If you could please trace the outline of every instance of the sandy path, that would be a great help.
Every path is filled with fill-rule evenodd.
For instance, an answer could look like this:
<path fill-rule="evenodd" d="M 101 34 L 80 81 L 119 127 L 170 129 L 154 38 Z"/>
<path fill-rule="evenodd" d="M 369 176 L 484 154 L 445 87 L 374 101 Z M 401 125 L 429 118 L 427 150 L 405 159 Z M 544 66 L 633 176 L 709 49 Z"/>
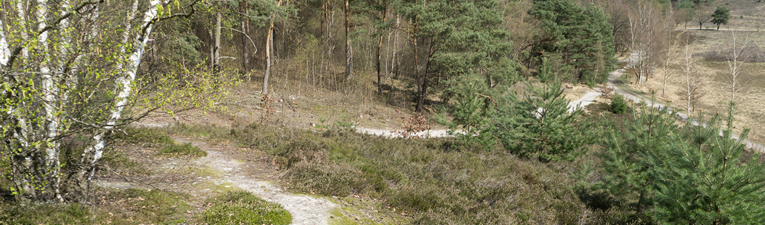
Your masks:
<path fill-rule="evenodd" d="M 609 74 L 607 85 L 614 88 L 614 92 L 624 96 L 625 99 L 631 100 L 634 102 L 639 102 L 644 101 L 653 107 L 661 109 L 667 107 L 661 103 L 657 103 L 643 97 L 629 90 L 622 89 L 615 85 L 626 70 L 626 68 L 622 68 L 610 73 Z M 582 107 L 593 103 L 595 98 L 600 95 L 600 88 L 596 88 L 585 93 L 581 99 L 573 101 L 569 104 L 569 111 L 571 111 L 577 107 Z M 741 141 L 749 148 L 765 153 L 765 146 L 759 143 L 752 142 L 748 140 Z M 637 62 L 638 54 L 633 52 L 630 56 L 629 62 Z M 678 112 L 675 114 L 684 121 L 688 121 L 688 115 Z M 738 140 L 740 136 L 736 134 L 732 134 L 732 138 Z M 698 121 L 693 120 L 692 124 L 697 126 L 699 125 Z M 669 111 L 673 111 L 671 107 Z"/>
<path fill-rule="evenodd" d="M 266 200 L 281 204 L 293 217 L 292 224 L 301 225 L 314 225 L 319 224 L 326 225 L 330 216 L 330 211 L 338 206 L 333 203 L 325 199 L 316 198 L 305 195 L 298 195 L 287 192 L 277 185 L 267 181 L 255 179 L 247 173 L 245 169 L 246 165 L 225 155 L 220 147 L 210 145 L 201 141 L 184 138 L 175 137 L 174 140 L 179 143 L 190 143 L 207 152 L 207 156 L 196 160 L 196 163 L 207 166 L 211 169 L 220 171 L 223 175 L 216 182 L 217 184 L 230 183 L 237 187 L 250 192 Z"/>
<path fill-rule="evenodd" d="M 629 90 L 624 90 L 615 85 L 617 84 L 619 78 L 626 72 L 626 68 L 621 68 L 610 73 L 609 72 L 607 86 L 614 88 L 614 92 L 624 96 L 625 99 L 635 102 L 645 101 L 649 105 L 661 109 L 666 107 L 665 105 L 651 101 Z M 595 88 L 586 92 L 585 92 L 582 98 L 570 102 L 568 111 L 570 112 L 578 108 L 582 108 L 595 102 L 595 99 L 602 94 L 601 93 L 599 88 Z M 357 127 L 356 130 L 359 133 L 363 133 L 392 138 L 403 137 L 402 135 L 394 130 L 388 129 L 381 129 Z M 416 136 L 427 138 L 452 137 L 455 135 L 449 135 L 447 130 L 431 130 L 422 132 L 416 134 Z M 749 148 L 765 153 L 765 145 L 747 140 L 741 141 Z M 633 52 L 628 59 L 623 60 L 620 62 L 636 62 L 638 59 L 638 54 Z M 676 115 L 683 120 L 687 120 L 689 118 L 686 114 L 678 112 Z M 734 139 L 738 140 L 740 136 L 736 134 L 731 134 Z M 692 124 L 699 125 L 698 121 L 692 121 Z"/>

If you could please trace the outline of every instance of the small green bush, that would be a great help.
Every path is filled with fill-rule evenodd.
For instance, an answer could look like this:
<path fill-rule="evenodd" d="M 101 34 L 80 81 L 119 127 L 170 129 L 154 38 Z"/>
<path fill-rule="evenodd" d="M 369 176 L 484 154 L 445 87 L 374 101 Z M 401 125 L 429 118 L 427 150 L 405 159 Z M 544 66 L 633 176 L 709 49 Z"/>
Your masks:
<path fill-rule="evenodd" d="M 172 138 L 167 135 L 165 131 L 159 129 L 145 128 L 141 128 L 127 127 L 123 130 L 126 132 L 115 132 L 113 137 L 118 143 L 122 143 L 138 145 L 147 145 L 157 147 L 173 142 Z"/>
<path fill-rule="evenodd" d="M 183 156 L 202 157 L 207 156 L 207 152 L 202 150 L 195 146 L 190 143 L 179 144 L 173 142 L 173 143 L 169 144 L 165 146 L 157 153 L 158 155 L 175 156 Z"/>
<path fill-rule="evenodd" d="M 264 224 L 283 225 L 290 224 L 292 220 L 292 216 L 283 208 L 279 204 L 268 202 L 255 196 L 249 192 L 243 191 L 232 191 L 220 195 L 208 202 L 211 206 L 202 213 L 203 222 L 207 224 Z"/>
<path fill-rule="evenodd" d="M 79 204 L 53 205 L 46 204 L 27 206 L 21 206 L 17 204 L 4 204 L 0 203 L 0 224 L 86 224 L 94 222 L 87 217 L 95 217 L 90 211 L 87 206 L 83 206 Z M 95 221 L 105 222 L 102 216 Z"/>
<path fill-rule="evenodd" d="M 290 181 L 297 184 L 296 189 L 307 192 L 313 191 L 323 195 L 332 196 L 340 196 L 344 197 L 354 193 L 362 193 L 368 190 L 375 189 L 373 182 L 368 182 L 364 173 L 354 167 L 343 165 L 324 165 L 309 163 L 300 163 L 289 170 L 287 176 Z"/>
<path fill-rule="evenodd" d="M 618 94 L 614 94 L 610 107 L 610 111 L 616 114 L 622 114 L 626 112 L 627 108 L 627 103 L 623 96 Z"/>

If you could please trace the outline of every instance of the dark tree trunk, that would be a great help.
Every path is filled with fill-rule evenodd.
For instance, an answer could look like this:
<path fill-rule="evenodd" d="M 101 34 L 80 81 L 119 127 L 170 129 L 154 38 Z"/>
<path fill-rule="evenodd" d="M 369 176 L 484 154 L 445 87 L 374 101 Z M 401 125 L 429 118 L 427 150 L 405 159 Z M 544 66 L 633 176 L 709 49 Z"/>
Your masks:
<path fill-rule="evenodd" d="M 247 16 L 248 12 L 248 8 L 247 1 L 243 1 L 240 5 L 241 8 L 240 11 L 242 14 L 241 24 L 242 36 L 242 58 L 244 70 L 244 74 L 249 74 L 250 70 L 249 59 L 249 54 L 247 46 L 247 38 L 249 27 L 249 17 Z M 250 81 L 250 76 L 248 75 L 247 80 Z"/>
<path fill-rule="evenodd" d="M 422 87 L 419 94 L 417 106 L 417 112 L 421 112 L 423 111 L 424 103 L 427 94 L 427 90 L 429 79 L 429 68 L 432 61 L 432 57 L 434 53 L 432 40 L 431 38 L 428 48 L 428 55 L 425 68 L 424 74 L 423 76 Z"/>
<path fill-rule="evenodd" d="M 381 77 L 381 50 L 383 38 L 383 32 L 381 32 L 380 31 L 379 38 L 377 49 L 377 77 L 378 83 L 377 81 L 378 90 L 378 94 L 382 94 Z M 386 20 L 387 10 L 387 5 L 385 5 L 385 9 L 382 13 L 382 21 L 384 24 Z"/>
<path fill-rule="evenodd" d="M 413 37 L 414 60 L 414 64 L 416 76 L 417 88 L 417 92 L 420 93 L 421 91 L 421 76 L 419 72 L 418 65 L 418 56 L 417 35 L 417 27 L 418 29 L 417 21 L 417 17 L 415 14 L 414 18 Z M 419 98 L 418 100 L 418 104 L 416 108 L 416 112 L 420 112 L 421 108 L 419 104 Z"/>

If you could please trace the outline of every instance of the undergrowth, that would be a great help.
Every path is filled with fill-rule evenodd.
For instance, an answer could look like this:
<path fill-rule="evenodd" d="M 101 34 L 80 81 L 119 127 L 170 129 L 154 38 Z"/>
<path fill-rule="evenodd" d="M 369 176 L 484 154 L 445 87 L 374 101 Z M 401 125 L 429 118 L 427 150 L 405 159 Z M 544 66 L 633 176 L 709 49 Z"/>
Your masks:
<path fill-rule="evenodd" d="M 212 199 L 207 201 L 206 205 L 211 205 L 202 214 L 202 221 L 206 224 L 262 224 L 283 225 L 290 224 L 292 220 L 292 216 L 283 208 L 279 204 L 268 202 L 255 196 L 249 192 L 243 191 L 233 191 L 224 193 Z"/>
<path fill-rule="evenodd" d="M 362 195 L 383 200 L 386 207 L 402 210 L 409 215 L 414 215 L 413 222 L 420 224 L 462 224 L 575 223 L 585 212 L 584 205 L 570 186 L 572 182 L 567 176 L 556 169 L 564 164 L 547 164 L 519 159 L 512 155 L 498 149 L 477 152 L 464 150 L 454 145 L 452 139 L 425 139 L 419 140 L 389 139 L 355 133 L 350 130 L 332 129 L 319 133 L 303 130 L 254 124 L 246 127 L 232 129 L 227 137 L 243 146 L 262 150 L 276 157 L 291 188 L 308 193 L 315 193 L 330 196 Z"/>
<path fill-rule="evenodd" d="M 207 156 L 207 152 L 206 152 L 195 146 L 190 143 L 178 144 L 174 142 L 166 145 L 160 149 L 157 153 L 157 155 L 168 156 L 191 156 L 196 158 L 201 157 Z"/>
<path fill-rule="evenodd" d="M 29 205 L 23 206 L 7 199 L 0 203 L 0 224 L 177 224 L 186 222 L 184 213 L 191 208 L 187 202 L 188 196 L 168 191 L 152 190 L 126 189 L 128 190 L 113 190 L 99 196 L 95 196 L 97 204 L 92 206 L 75 203 L 57 205 L 51 204 Z"/>

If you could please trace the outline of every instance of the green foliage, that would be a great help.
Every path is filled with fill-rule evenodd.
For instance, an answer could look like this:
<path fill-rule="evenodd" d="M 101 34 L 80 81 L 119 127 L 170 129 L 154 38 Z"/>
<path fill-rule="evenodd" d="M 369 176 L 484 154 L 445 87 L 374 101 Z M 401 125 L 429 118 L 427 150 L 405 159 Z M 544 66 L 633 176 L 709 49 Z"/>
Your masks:
<path fill-rule="evenodd" d="M 207 156 L 207 152 L 202 150 L 195 146 L 190 143 L 178 144 L 174 142 L 164 146 L 158 151 L 157 155 L 174 156 L 189 156 L 197 158 Z"/>
<path fill-rule="evenodd" d="M 489 126 L 497 103 L 491 96 L 491 93 L 486 80 L 482 77 L 474 73 L 469 73 L 453 80 L 446 91 L 445 95 L 457 100 L 449 109 L 454 118 L 449 125 L 450 131 L 461 130 L 465 132 L 456 132 L 460 145 L 471 147 L 475 145 L 482 146 L 487 150 L 493 148 L 495 140 L 493 133 L 493 127 Z"/>
<path fill-rule="evenodd" d="M 482 0 L 478 1 L 468 0 L 438 0 L 434 1 L 401 1 L 397 3 L 396 8 L 403 15 L 413 19 L 416 29 L 414 34 L 424 46 L 425 64 L 421 83 L 418 73 L 418 83 L 421 87 L 418 99 L 421 104 L 427 91 L 427 84 L 430 74 L 437 74 L 449 78 L 453 78 L 472 73 L 478 73 L 486 77 L 491 88 L 498 86 L 510 86 L 518 80 L 515 63 L 506 56 L 512 54 L 512 43 L 509 39 L 509 33 L 500 27 L 503 21 L 502 12 L 498 7 L 499 2 L 495 0 Z"/>
<path fill-rule="evenodd" d="M 136 189 L 129 189 L 125 190 L 114 190 L 104 195 L 97 195 L 95 199 L 99 199 L 95 206 L 74 203 L 64 204 L 41 204 L 21 205 L 16 202 L 0 199 L 0 224 L 179 224 L 186 223 L 186 212 L 192 209 L 187 202 L 188 196 L 171 192 L 153 189 L 149 191 Z"/>
<path fill-rule="evenodd" d="M 115 132 L 113 136 L 114 141 L 121 144 L 146 145 L 156 147 L 166 145 L 174 142 L 171 137 L 169 137 L 165 131 L 160 129 L 144 128 L 129 127 L 125 127 L 123 132 Z"/>
<path fill-rule="evenodd" d="M 525 158 L 536 158 L 541 161 L 547 162 L 565 160 L 573 160 L 587 140 L 584 128 L 576 126 L 584 125 L 577 120 L 583 112 L 580 108 L 569 112 L 569 101 L 565 99 L 560 80 L 555 82 L 537 87 L 527 83 L 527 95 L 518 101 L 512 94 L 507 102 L 513 103 L 501 104 L 498 118 L 495 118 L 498 136 L 506 149 Z"/>
<path fill-rule="evenodd" d="M 557 74 L 555 74 L 552 70 L 552 65 L 549 59 L 547 58 L 542 58 L 541 60 L 542 62 L 540 67 L 538 71 L 539 71 L 537 76 L 541 83 L 546 83 L 552 80 L 558 80 Z"/>
<path fill-rule="evenodd" d="M 717 25 L 717 29 L 719 30 L 720 25 L 728 24 L 731 15 L 730 14 L 730 10 L 725 7 L 719 5 L 712 15 L 712 23 Z"/>
<path fill-rule="evenodd" d="M 83 224 L 87 224 L 96 221 L 102 223 L 106 223 L 105 214 L 93 215 L 88 206 L 84 206 L 79 204 L 55 205 L 46 205 L 20 206 L 16 204 L 0 203 L 0 224 Z"/>
<path fill-rule="evenodd" d="M 749 158 L 743 157 L 745 145 L 741 140 L 745 140 L 749 129 L 744 130 L 739 139 L 733 140 L 731 125 L 723 129 L 721 116 L 717 114 L 704 126 L 689 127 L 689 135 L 672 135 L 667 152 L 650 152 L 649 164 L 656 168 L 650 175 L 656 178 L 653 185 L 656 192 L 656 219 L 663 223 L 730 224 L 761 224 L 765 222 L 765 207 L 762 203 L 765 199 L 765 179 L 762 175 L 765 170 L 765 165 L 759 159 L 761 154 L 755 153 Z M 732 122 L 733 106 L 731 106 L 728 122 Z M 701 112 L 697 119 L 703 119 Z"/>
<path fill-rule="evenodd" d="M 261 224 L 284 225 L 290 224 L 292 220 L 292 216 L 280 205 L 276 203 L 271 203 L 259 198 L 248 192 L 244 191 L 233 191 L 224 193 L 208 201 L 209 206 L 202 214 L 202 220 L 207 224 Z"/>
<path fill-rule="evenodd" d="M 325 195 L 357 195 L 370 196 L 381 201 L 384 206 L 414 216 L 414 223 L 427 224 L 512 224 L 526 221 L 530 223 L 553 224 L 570 221 L 583 213 L 584 207 L 568 185 L 572 182 L 564 175 L 537 162 L 521 160 L 505 151 L 459 151 L 455 139 L 391 139 L 335 130 L 330 130 L 319 133 L 308 131 L 259 125 L 251 125 L 232 132 L 237 143 L 272 152 L 272 156 L 279 158 L 288 156 L 287 151 L 297 152 L 301 149 L 317 149 L 330 152 L 328 161 L 304 160 L 286 170 L 286 180 L 290 185 L 290 189 Z"/>
<path fill-rule="evenodd" d="M 533 57 L 538 59 L 544 57 L 561 59 L 563 64 L 560 68 L 565 72 L 564 76 L 569 75 L 581 82 L 592 84 L 606 82 L 608 66 L 614 62 L 614 47 L 613 26 L 607 22 L 609 18 L 600 7 L 592 5 L 580 6 L 572 1 L 564 0 L 541 0 L 533 2 L 534 6 L 528 13 L 540 21 L 540 28 L 544 31 L 535 37 L 537 43 L 533 49 Z"/>
<path fill-rule="evenodd" d="M 633 113 L 631 120 L 624 121 L 623 126 L 602 126 L 604 138 L 603 145 L 609 150 L 600 156 L 604 171 L 604 175 L 601 186 L 615 197 L 617 202 L 621 202 L 622 206 L 628 206 L 635 207 L 638 214 L 646 213 L 652 204 L 653 192 L 651 184 L 654 179 L 651 175 L 653 166 L 647 163 L 646 155 L 665 151 L 665 145 L 670 141 L 669 136 L 677 130 L 673 114 L 665 110 L 660 110 L 642 103 L 639 113 Z"/>
<path fill-rule="evenodd" d="M 610 109 L 610 111 L 616 114 L 622 114 L 626 112 L 628 105 L 627 107 L 627 102 L 622 95 L 621 95 L 617 93 L 615 94 L 614 94 L 611 100 Z"/>

